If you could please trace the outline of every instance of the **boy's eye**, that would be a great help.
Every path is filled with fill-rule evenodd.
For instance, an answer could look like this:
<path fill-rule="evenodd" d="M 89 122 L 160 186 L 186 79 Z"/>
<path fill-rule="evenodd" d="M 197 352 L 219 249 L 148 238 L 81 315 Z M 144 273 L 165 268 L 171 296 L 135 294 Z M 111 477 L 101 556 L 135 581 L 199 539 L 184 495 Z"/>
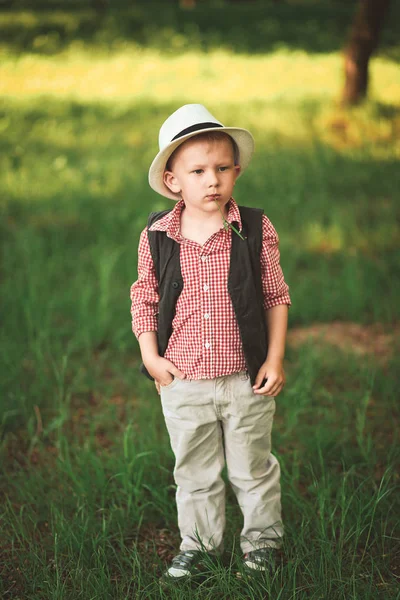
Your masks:
<path fill-rule="evenodd" d="M 220 171 L 224 171 L 228 169 L 230 167 L 226 166 L 223 166 L 219 168 Z"/>
<path fill-rule="evenodd" d="M 193 171 L 195 174 L 200 174 L 204 171 L 201 169 L 197 169 Z"/>

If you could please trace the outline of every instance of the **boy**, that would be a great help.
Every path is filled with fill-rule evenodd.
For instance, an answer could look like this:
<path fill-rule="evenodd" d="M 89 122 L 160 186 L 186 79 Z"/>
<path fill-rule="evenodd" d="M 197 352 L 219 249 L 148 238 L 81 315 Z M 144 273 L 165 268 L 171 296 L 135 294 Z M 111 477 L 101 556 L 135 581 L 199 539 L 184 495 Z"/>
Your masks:
<path fill-rule="evenodd" d="M 223 126 L 203 105 L 191 104 L 180 108 L 167 119 L 160 129 L 159 142 L 160 150 L 150 167 L 149 184 L 155 191 L 177 202 L 173 210 L 150 214 L 148 226 L 141 232 L 138 255 L 138 278 L 131 288 L 132 329 L 140 345 L 144 373 L 155 381 L 175 458 L 174 475 L 179 528 L 182 540 L 179 553 L 163 576 L 168 580 L 182 581 L 192 578 L 205 555 L 218 556 L 223 550 L 223 534 L 225 526 L 225 491 L 221 472 L 226 460 L 228 476 L 244 517 L 240 539 L 244 570 L 251 572 L 270 568 L 283 537 L 280 495 L 280 465 L 271 452 L 271 432 L 276 398 L 285 384 L 283 363 L 290 297 L 279 262 L 278 236 L 272 224 L 261 210 L 238 206 L 231 196 L 236 180 L 248 165 L 254 149 L 254 137 L 245 129 Z"/>

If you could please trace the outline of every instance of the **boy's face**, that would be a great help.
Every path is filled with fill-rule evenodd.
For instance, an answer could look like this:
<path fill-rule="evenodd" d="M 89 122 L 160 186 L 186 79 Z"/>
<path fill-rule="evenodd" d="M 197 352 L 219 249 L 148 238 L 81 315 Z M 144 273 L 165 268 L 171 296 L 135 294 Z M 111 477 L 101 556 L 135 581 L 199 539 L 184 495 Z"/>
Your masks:
<path fill-rule="evenodd" d="M 235 181 L 240 172 L 240 166 L 234 164 L 234 153 L 232 145 L 229 139 L 211 140 L 191 138 L 179 147 L 173 159 L 171 170 L 164 173 L 164 181 L 171 191 L 181 194 L 187 208 L 206 213 L 219 212 L 217 202 L 222 210 L 231 197 Z"/>

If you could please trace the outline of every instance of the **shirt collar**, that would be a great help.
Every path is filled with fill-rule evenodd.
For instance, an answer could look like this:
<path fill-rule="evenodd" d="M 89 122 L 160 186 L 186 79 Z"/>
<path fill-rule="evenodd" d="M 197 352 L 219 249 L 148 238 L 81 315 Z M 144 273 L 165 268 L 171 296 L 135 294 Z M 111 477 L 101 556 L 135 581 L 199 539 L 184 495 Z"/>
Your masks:
<path fill-rule="evenodd" d="M 150 227 L 149 231 L 166 231 L 168 237 L 175 239 L 180 237 L 180 216 L 185 205 L 183 198 L 176 203 L 174 208 L 162 218 L 158 220 Z M 228 203 L 228 214 L 226 219 L 228 223 L 237 223 L 241 232 L 242 228 L 242 225 L 239 208 L 232 196 Z"/>

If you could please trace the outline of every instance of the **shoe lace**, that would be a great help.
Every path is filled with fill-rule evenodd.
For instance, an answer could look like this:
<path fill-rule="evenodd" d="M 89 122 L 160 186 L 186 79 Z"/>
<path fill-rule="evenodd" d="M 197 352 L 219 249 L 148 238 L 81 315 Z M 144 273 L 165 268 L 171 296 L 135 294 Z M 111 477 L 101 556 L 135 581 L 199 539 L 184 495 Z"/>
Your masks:
<path fill-rule="evenodd" d="M 172 566 L 179 568 L 185 568 L 190 567 L 194 560 L 198 556 L 198 551 L 194 551 L 188 550 L 189 551 L 184 551 L 175 556 L 172 561 Z"/>
<path fill-rule="evenodd" d="M 247 558 L 255 562 L 260 563 L 265 561 L 269 561 L 274 554 L 274 550 L 268 547 L 264 547 L 262 548 L 256 549 L 247 553 Z"/>

